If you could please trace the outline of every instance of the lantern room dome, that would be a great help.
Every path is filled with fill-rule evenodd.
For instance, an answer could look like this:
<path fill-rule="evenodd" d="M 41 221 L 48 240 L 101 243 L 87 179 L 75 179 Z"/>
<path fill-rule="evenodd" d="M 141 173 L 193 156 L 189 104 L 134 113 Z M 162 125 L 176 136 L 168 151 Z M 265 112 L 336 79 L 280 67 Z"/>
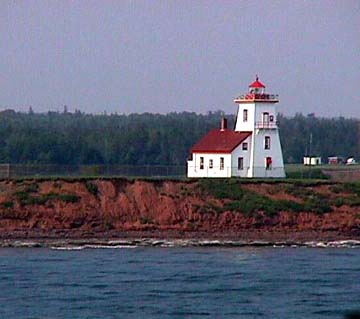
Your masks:
<path fill-rule="evenodd" d="M 261 82 L 259 80 L 258 76 L 256 76 L 256 80 L 248 86 L 250 87 L 248 88 L 265 88 L 265 85 Z"/>
<path fill-rule="evenodd" d="M 265 85 L 261 82 L 259 80 L 258 76 L 256 76 L 256 80 L 252 83 L 249 86 L 249 93 L 259 93 L 263 94 L 265 91 Z"/>

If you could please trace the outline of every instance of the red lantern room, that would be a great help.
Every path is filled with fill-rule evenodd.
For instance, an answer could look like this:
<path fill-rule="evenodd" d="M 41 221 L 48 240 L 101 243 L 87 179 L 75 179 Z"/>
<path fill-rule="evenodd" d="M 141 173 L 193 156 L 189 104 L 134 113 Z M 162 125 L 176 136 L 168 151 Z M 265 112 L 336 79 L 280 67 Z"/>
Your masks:
<path fill-rule="evenodd" d="M 238 104 L 247 103 L 255 103 L 253 102 L 262 103 L 277 103 L 278 101 L 278 95 L 265 93 L 265 85 L 260 81 L 259 80 L 258 76 L 256 76 L 256 80 L 252 83 L 249 86 L 249 91 L 247 94 L 243 94 L 237 97 L 234 101 L 234 102 Z"/>
<path fill-rule="evenodd" d="M 265 92 L 265 85 L 259 81 L 258 75 L 257 77 L 256 75 L 256 80 L 251 84 L 249 86 L 249 93 L 262 94 L 266 93 Z"/>

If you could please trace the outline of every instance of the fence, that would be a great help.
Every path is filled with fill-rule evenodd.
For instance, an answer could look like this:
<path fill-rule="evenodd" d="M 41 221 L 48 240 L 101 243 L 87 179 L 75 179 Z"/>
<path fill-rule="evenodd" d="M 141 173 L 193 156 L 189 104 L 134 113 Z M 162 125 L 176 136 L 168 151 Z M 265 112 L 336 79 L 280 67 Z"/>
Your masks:
<path fill-rule="evenodd" d="M 332 181 L 345 182 L 349 182 L 360 181 L 360 169 L 354 169 L 345 168 L 341 169 L 324 169 L 322 170 L 325 175 L 329 176 L 329 177 Z"/>
<path fill-rule="evenodd" d="M 301 179 L 310 178 L 317 178 L 321 179 L 323 178 L 327 178 L 333 181 L 346 182 L 360 181 L 360 165 L 330 165 L 326 164 L 322 165 L 307 165 L 307 166 L 300 164 L 287 164 L 286 169 L 287 177 L 297 178 Z"/>
<path fill-rule="evenodd" d="M 185 178 L 187 175 L 187 169 L 186 165 L 43 165 L 13 164 L 0 164 L 0 178 L 5 179 L 29 177 L 74 177 L 99 176 L 134 177 L 173 178 Z M 300 178 L 323 178 L 326 176 L 332 180 L 337 181 L 360 181 L 360 165 L 334 167 L 330 165 L 323 165 L 319 167 L 309 167 L 298 164 L 296 165 L 286 165 L 285 169 L 287 177 Z M 248 169 L 244 167 L 242 171 L 235 167 L 226 167 L 221 171 L 217 169 L 216 170 L 224 173 L 216 176 L 210 171 L 215 171 L 215 166 L 213 169 L 205 168 L 192 177 L 229 177 L 231 176 L 246 177 Z M 265 171 L 265 175 L 261 174 L 254 169 L 255 176 L 277 177 L 278 173 L 275 167 L 266 171 L 262 166 L 261 170 Z"/>
<path fill-rule="evenodd" d="M 14 164 L 0 164 L 0 178 L 10 178 L 33 177 L 49 177 L 51 176 L 68 177 L 103 176 L 135 177 L 138 177 L 186 177 L 186 166 L 143 165 L 144 166 L 136 165 L 36 165 Z"/>

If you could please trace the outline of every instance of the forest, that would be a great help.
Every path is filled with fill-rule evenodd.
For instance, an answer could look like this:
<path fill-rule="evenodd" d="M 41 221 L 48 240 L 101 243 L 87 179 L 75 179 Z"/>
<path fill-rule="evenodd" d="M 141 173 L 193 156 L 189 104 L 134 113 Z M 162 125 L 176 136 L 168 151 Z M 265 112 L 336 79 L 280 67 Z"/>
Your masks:
<path fill-rule="evenodd" d="M 148 113 L 123 115 L 124 114 L 86 114 L 79 111 L 72 113 L 65 111 L 61 112 L 35 113 L 31 111 L 27 113 L 5 110 L 0 113 L 0 163 L 25 164 L 53 164 L 70 165 L 85 164 L 126 165 L 185 165 L 191 146 L 211 129 L 219 127 L 221 118 L 225 114 L 220 111 L 199 114 L 187 112 L 162 114 L 152 114 Z M 326 162 L 328 156 L 338 156 L 359 158 L 359 120 L 350 118 L 317 118 L 313 114 L 307 115 L 297 114 L 291 118 L 279 114 L 277 118 L 280 129 L 280 136 L 285 163 L 301 163 L 304 155 L 309 153 L 310 137 L 312 135 L 311 155 L 321 156 Z M 227 115 L 230 129 L 234 124 L 235 115 Z"/>

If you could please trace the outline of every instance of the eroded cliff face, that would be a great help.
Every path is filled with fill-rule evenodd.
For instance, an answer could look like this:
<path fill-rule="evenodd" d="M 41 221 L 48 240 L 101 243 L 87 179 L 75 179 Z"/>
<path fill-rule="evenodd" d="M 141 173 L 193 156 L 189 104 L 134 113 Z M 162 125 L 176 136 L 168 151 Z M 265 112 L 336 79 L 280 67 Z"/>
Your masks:
<path fill-rule="evenodd" d="M 261 210 L 251 214 L 242 212 L 241 208 L 225 209 L 232 199 L 216 197 L 202 188 L 198 181 L 187 182 L 175 181 L 149 181 L 117 179 L 108 180 L 99 179 L 97 180 L 51 180 L 45 181 L 33 180 L 0 182 L 0 234 L 1 238 L 14 237 L 34 237 L 39 236 L 60 237 L 73 236 L 77 237 L 116 236 L 126 233 L 146 234 L 155 236 L 172 232 L 178 236 L 195 236 L 199 234 L 209 237 L 217 235 L 243 238 L 254 234 L 260 239 L 266 234 L 271 233 L 285 238 L 297 233 L 311 233 L 315 237 L 329 232 L 338 237 L 360 238 L 360 204 L 342 202 L 338 199 L 350 197 L 338 190 L 334 192 L 334 184 L 307 187 L 307 192 L 321 194 L 323 198 L 328 198 L 332 204 L 337 201 L 331 212 L 319 213 L 304 211 L 279 211 L 269 214 Z M 298 203 L 304 200 L 304 195 L 299 197 L 288 191 L 288 184 L 246 183 L 232 187 L 240 187 L 247 191 L 276 200 Z"/>

